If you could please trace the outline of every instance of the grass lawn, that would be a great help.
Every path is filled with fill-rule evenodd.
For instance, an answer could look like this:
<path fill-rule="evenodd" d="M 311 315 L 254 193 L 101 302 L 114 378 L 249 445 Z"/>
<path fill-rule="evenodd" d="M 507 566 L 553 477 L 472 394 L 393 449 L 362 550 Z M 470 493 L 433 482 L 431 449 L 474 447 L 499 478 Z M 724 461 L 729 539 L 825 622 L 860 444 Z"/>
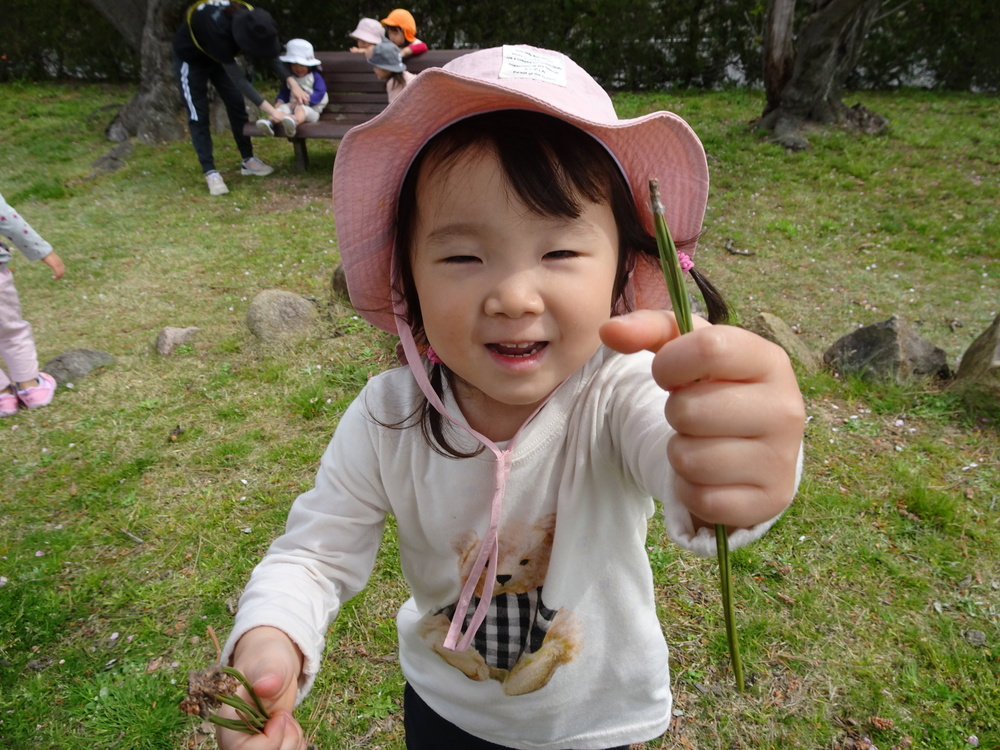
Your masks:
<path fill-rule="evenodd" d="M 329 196 L 334 144 L 314 144 L 310 173 L 294 173 L 291 147 L 282 138 L 260 144 L 258 153 L 278 170 L 266 179 L 239 177 L 237 153 L 226 133 L 215 136 L 217 159 L 232 193 L 210 198 L 188 142 L 137 146 L 118 173 L 94 173 L 91 163 L 112 148 L 103 135 L 110 108 L 128 99 L 125 88 L 25 84 L 0 88 L 0 192 L 56 247 L 68 270 L 56 284 L 43 264 L 14 259 L 17 286 L 43 362 L 71 348 L 94 348 L 114 354 L 114 365 L 59 389 L 53 406 L 0 420 L 0 746 L 7 748 L 152 750 L 215 746 L 177 707 L 188 672 L 215 660 L 212 630 L 224 638 L 248 573 L 281 529 L 291 500 L 308 486 L 339 415 L 371 374 L 392 366 L 394 341 L 367 325 L 329 291 L 338 252 Z M 714 561 L 695 559 L 669 544 L 655 525 L 648 541 L 666 636 L 672 648 L 675 718 L 669 733 L 646 748 L 927 748 L 933 750 L 1000 747 L 1000 434 L 997 411 L 973 412 L 939 383 L 873 384 L 802 371 L 799 382 L 807 399 L 806 470 L 798 500 L 766 538 L 733 556 L 734 591 L 749 691 L 738 696 L 730 673 Z M 714 181 L 697 263 L 727 294 L 744 321 L 765 310 L 784 318 L 817 353 L 856 327 L 900 315 L 946 352 L 951 365 L 1000 312 L 1000 102 L 994 97 L 907 91 L 853 96 L 892 120 L 890 135 L 866 138 L 834 130 L 811 133 L 812 149 L 792 156 L 748 130 L 763 105 L 759 92 L 618 95 L 623 117 L 667 107 L 685 117 L 704 140 Z M 402 748 L 401 677 L 396 659 L 394 613 L 405 597 L 391 523 L 370 586 L 347 606 L 329 633 L 325 670 L 298 715 L 317 748 Z M 249 300 L 268 287 L 313 297 L 323 312 L 324 334 L 284 352 L 260 351 L 243 324 Z M 162 326 L 200 327 L 195 342 L 164 358 L 152 346 Z"/>

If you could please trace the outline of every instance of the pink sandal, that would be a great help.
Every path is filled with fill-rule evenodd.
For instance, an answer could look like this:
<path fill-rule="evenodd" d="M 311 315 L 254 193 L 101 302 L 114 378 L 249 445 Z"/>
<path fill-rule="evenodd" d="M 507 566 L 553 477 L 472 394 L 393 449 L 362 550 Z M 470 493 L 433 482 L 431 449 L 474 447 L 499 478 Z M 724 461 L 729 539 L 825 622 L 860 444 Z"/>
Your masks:
<path fill-rule="evenodd" d="M 19 402 L 17 396 L 13 393 L 0 393 L 0 417 L 6 417 L 15 415 L 17 413 Z"/>
<path fill-rule="evenodd" d="M 42 407 L 51 403 L 56 387 L 56 382 L 54 378 L 48 374 L 40 372 L 38 376 L 39 385 L 23 390 L 17 390 L 17 397 L 26 408 L 31 409 Z"/>

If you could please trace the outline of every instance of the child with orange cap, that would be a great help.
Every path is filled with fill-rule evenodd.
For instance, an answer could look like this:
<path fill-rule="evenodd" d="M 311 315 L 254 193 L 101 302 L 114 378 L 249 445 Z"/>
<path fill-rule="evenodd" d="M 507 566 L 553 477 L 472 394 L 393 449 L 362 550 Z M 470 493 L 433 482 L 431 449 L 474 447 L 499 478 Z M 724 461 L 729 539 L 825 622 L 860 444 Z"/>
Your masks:
<path fill-rule="evenodd" d="M 417 28 L 413 15 L 405 9 L 395 9 L 386 17 L 380 21 L 385 28 L 387 37 L 400 48 L 401 56 L 404 58 L 421 54 L 427 51 L 428 46 L 416 37 Z"/>

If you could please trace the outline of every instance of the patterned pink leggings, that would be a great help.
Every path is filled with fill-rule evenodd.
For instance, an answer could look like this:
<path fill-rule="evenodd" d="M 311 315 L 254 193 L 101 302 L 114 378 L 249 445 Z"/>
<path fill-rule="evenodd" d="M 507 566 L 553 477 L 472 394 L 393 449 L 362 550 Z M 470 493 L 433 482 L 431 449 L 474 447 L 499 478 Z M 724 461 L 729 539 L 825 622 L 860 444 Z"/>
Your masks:
<path fill-rule="evenodd" d="M 38 377 L 39 367 L 31 325 L 22 318 L 20 302 L 13 280 L 13 274 L 4 266 L 0 266 L 0 390 L 6 388 L 12 381 L 16 383 L 30 381 Z"/>

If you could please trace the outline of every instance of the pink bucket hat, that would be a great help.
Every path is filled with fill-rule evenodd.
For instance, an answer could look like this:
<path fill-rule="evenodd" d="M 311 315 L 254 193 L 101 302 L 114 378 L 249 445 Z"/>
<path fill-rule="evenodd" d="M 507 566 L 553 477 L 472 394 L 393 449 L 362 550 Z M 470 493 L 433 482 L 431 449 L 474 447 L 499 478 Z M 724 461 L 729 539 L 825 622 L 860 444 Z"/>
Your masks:
<path fill-rule="evenodd" d="M 342 140 L 333 169 L 333 204 L 339 248 L 352 303 L 361 316 L 380 329 L 397 334 L 391 279 L 397 201 L 403 179 L 414 158 L 432 136 L 456 121 L 485 112 L 520 108 L 549 114 L 578 127 L 601 142 L 618 163 L 630 186 L 646 230 L 654 233 L 647 181 L 659 179 L 668 226 L 676 239 L 697 237 L 702 227 L 709 187 L 707 162 L 702 143 L 684 120 L 672 113 L 663 111 L 619 121 L 609 96 L 580 66 L 561 53 L 520 45 L 471 51 L 440 68 L 430 68 L 418 74 L 383 112 L 368 122 L 351 129 Z M 639 263 L 626 290 L 638 308 L 669 308 L 669 297 L 658 263 Z"/>
<path fill-rule="evenodd" d="M 384 29 L 382 25 L 378 20 L 370 18 L 361 18 L 357 27 L 348 36 L 355 39 L 373 44 L 377 44 L 386 38 Z"/>

